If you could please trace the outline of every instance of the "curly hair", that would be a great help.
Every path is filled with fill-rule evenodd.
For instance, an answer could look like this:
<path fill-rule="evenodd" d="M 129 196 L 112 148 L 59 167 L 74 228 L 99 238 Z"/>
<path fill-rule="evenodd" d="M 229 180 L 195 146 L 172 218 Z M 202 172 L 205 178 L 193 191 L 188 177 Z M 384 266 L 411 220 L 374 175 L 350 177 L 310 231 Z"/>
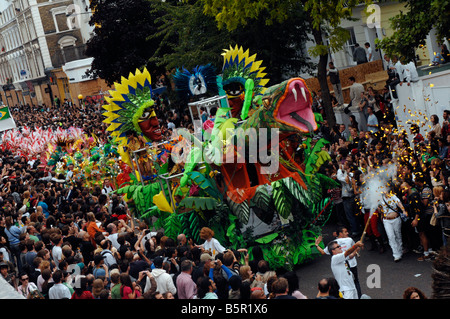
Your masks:
<path fill-rule="evenodd" d="M 415 287 L 410 287 L 405 290 L 403 295 L 403 299 L 411 299 L 411 296 L 414 292 L 418 294 L 421 300 L 422 299 L 427 299 L 427 298 L 423 292 L 419 289 Z"/>
<path fill-rule="evenodd" d="M 205 239 L 209 238 L 214 237 L 214 231 L 211 229 L 207 227 L 203 227 L 200 231 L 200 233 L 199 234 L 201 239 Z"/>

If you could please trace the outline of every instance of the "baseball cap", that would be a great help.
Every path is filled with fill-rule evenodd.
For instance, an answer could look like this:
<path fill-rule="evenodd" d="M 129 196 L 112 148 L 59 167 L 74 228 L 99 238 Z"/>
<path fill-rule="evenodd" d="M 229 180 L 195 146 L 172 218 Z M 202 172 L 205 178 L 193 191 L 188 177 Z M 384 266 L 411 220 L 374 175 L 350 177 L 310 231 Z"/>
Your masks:
<path fill-rule="evenodd" d="M 424 190 L 422 192 L 421 198 L 424 199 L 430 199 L 432 196 L 432 190 L 429 188 L 424 188 Z"/>
<path fill-rule="evenodd" d="M 211 255 L 207 253 L 203 253 L 200 258 L 201 263 L 202 262 L 206 262 L 208 260 L 213 260 L 212 256 Z"/>

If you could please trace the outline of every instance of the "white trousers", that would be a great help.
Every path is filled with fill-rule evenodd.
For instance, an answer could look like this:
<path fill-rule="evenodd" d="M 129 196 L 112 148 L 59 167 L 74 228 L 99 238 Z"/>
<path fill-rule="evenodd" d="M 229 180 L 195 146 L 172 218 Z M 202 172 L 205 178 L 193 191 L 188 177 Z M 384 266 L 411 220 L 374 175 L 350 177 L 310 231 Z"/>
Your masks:
<path fill-rule="evenodd" d="M 344 299 L 359 299 L 358 297 L 358 293 L 356 289 L 356 288 L 354 289 L 341 291 Z"/>
<path fill-rule="evenodd" d="M 398 217 L 397 218 L 389 220 L 387 219 L 383 219 L 383 224 L 388 238 L 389 244 L 391 248 L 393 253 L 393 257 L 396 259 L 402 257 L 403 249 L 402 244 L 401 223 L 401 219 L 402 218 Z"/>

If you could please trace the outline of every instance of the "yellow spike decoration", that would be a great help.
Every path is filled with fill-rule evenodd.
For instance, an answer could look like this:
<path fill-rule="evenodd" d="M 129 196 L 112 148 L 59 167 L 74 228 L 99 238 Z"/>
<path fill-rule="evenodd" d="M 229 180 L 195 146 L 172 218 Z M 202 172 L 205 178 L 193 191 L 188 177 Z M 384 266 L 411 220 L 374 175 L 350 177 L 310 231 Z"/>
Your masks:
<path fill-rule="evenodd" d="M 145 67 L 142 72 L 137 68 L 135 74 L 131 73 L 129 74 L 128 78 L 122 77 L 120 83 L 114 83 L 115 90 L 109 90 L 110 96 L 105 97 L 105 101 L 109 104 L 103 105 L 104 111 L 103 116 L 107 117 L 102 122 L 109 124 L 107 131 L 111 132 L 111 136 L 116 139 L 119 145 L 126 146 L 128 142 L 124 132 L 135 127 L 133 121 L 133 110 L 129 111 L 122 105 L 126 102 L 129 102 L 129 94 L 136 96 L 135 94 L 138 89 L 141 93 L 145 89 L 150 89 L 151 93 L 151 75 Z M 151 94 L 147 92 L 147 95 L 139 97 L 141 102 L 151 100 Z M 132 105 L 137 110 L 141 105 Z M 132 103 L 127 103 L 127 107 Z"/>

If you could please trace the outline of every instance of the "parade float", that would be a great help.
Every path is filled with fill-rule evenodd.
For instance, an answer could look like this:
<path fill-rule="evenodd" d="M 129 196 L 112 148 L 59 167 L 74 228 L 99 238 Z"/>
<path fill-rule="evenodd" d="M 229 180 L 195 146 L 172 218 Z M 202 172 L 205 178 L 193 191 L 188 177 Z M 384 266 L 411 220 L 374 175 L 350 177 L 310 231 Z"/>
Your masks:
<path fill-rule="evenodd" d="M 250 254 L 253 247 L 260 246 L 272 269 L 290 269 L 319 255 L 315 247 L 315 239 L 330 216 L 332 205 L 326 189 L 335 186 L 335 182 L 317 171 L 326 159 L 321 148 L 328 142 L 313 136 L 318 127 L 312 108 L 312 96 L 304 80 L 299 77 L 268 87 L 261 61 L 256 60 L 256 56 L 236 46 L 224 51 L 224 62 L 221 74 L 217 75 L 211 65 L 199 66 L 190 71 L 185 69 L 177 70 L 174 80 L 178 93 L 186 99 L 195 129 L 190 131 L 186 129 L 176 130 L 169 142 L 162 139 L 160 126 L 155 114 L 150 74 L 146 69 L 122 78 L 107 98 L 104 114 L 108 129 L 118 146 L 122 170 L 135 178 L 126 178 L 116 191 L 134 206 L 135 217 L 146 220 L 154 230 L 163 230 L 165 235 L 175 239 L 178 234 L 184 233 L 198 244 L 202 243 L 199 233 L 203 226 L 214 230 L 215 238 L 230 249 L 247 248 Z M 207 121 L 202 120 L 202 111 L 213 116 Z M 302 163 L 295 156 L 300 152 L 302 156 Z"/>

